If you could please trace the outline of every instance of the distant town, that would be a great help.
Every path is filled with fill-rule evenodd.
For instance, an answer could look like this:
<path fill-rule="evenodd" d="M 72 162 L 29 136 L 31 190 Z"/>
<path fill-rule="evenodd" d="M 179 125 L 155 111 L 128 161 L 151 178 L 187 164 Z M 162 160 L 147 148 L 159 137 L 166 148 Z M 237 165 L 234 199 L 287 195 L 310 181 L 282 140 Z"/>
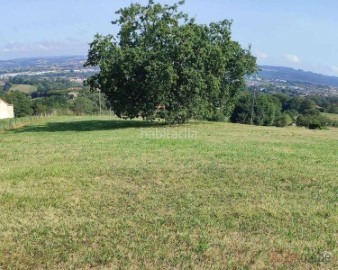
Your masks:
<path fill-rule="evenodd" d="M 61 78 L 66 79 L 79 83 L 83 83 L 84 79 L 97 72 L 99 69 L 91 68 L 85 68 L 84 65 L 86 58 L 83 56 L 71 56 L 69 57 L 58 57 L 42 58 L 20 59 L 14 60 L 0 61 L 0 85 L 5 83 L 8 79 L 21 76 L 24 77 L 30 76 L 52 78 Z"/>
<path fill-rule="evenodd" d="M 258 76 L 256 77 L 250 77 L 247 81 L 247 85 L 250 91 L 259 91 L 265 93 L 283 93 L 294 96 L 306 96 L 313 95 L 329 97 L 332 96 L 338 96 L 338 87 L 326 85 L 322 85 L 303 82 L 282 80 L 280 79 L 272 79 L 262 78 Z"/>
<path fill-rule="evenodd" d="M 283 67 L 278 67 L 262 66 L 260 72 L 247 78 L 247 86 L 250 91 L 259 91 L 265 93 L 283 93 L 296 96 L 304 96 L 315 95 L 328 97 L 329 96 L 338 96 L 338 77 L 327 76 Z M 10 78 L 17 77 L 31 77 L 64 79 L 81 84 L 90 76 L 98 72 L 99 68 L 85 68 L 84 64 L 86 60 L 86 56 L 65 56 L 63 57 L 53 57 L 39 58 L 21 59 L 0 61 L 0 86 L 3 86 Z"/>

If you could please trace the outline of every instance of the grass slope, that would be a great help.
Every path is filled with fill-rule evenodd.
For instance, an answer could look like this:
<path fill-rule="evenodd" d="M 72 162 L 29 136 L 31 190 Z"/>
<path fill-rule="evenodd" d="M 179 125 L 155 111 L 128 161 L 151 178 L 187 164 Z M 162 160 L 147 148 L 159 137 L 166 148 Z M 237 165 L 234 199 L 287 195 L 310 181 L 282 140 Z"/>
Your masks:
<path fill-rule="evenodd" d="M 323 113 L 321 114 L 327 117 L 332 120 L 337 120 L 338 122 L 338 114 L 327 113 Z"/>
<path fill-rule="evenodd" d="M 15 84 L 11 86 L 10 91 L 14 91 L 17 90 L 24 93 L 29 94 L 34 92 L 37 91 L 37 86 L 32 85 L 20 84 Z"/>
<path fill-rule="evenodd" d="M 337 229 L 338 129 L 315 131 L 299 128 L 257 127 L 224 123 L 194 123 L 182 126 L 167 128 L 159 124 L 151 124 L 138 121 L 120 121 L 105 117 L 56 117 L 15 130 L 0 133 L 0 269 L 66 269 L 70 268 L 125 269 L 335 269 L 337 265 Z"/>

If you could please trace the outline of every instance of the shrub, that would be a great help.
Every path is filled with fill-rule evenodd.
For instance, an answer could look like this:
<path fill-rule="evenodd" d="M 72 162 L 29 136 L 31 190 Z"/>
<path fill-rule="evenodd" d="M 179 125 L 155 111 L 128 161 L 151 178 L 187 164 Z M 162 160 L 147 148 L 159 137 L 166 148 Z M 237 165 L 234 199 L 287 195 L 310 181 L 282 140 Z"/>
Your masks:
<path fill-rule="evenodd" d="M 227 117 L 222 113 L 221 112 L 217 112 L 215 113 L 210 117 L 206 118 L 210 121 L 219 122 L 223 122 L 227 121 Z"/>
<path fill-rule="evenodd" d="M 331 120 L 326 117 L 321 115 L 315 115 L 303 114 L 298 117 L 296 122 L 297 126 L 302 126 L 306 127 L 310 129 L 320 129 L 323 127 L 330 125 Z"/>
<path fill-rule="evenodd" d="M 275 125 L 278 127 L 283 127 L 291 125 L 293 122 L 293 121 L 289 114 L 284 112 L 284 113 L 281 114 L 281 115 L 276 121 Z"/>
<path fill-rule="evenodd" d="M 301 115 L 299 115 L 296 121 L 296 125 L 299 126 L 301 126 L 308 127 L 310 122 L 309 116 Z"/>
<path fill-rule="evenodd" d="M 309 109 L 305 110 L 303 114 L 307 115 L 318 116 L 320 115 L 320 111 L 317 109 Z"/>
<path fill-rule="evenodd" d="M 243 93 L 238 100 L 236 104 L 230 119 L 232 122 L 246 124 L 252 124 L 264 126 L 270 126 L 274 124 L 276 120 L 280 113 L 280 104 L 278 105 L 275 103 L 273 97 L 269 95 L 265 94 L 260 94 L 255 100 L 251 93 Z"/>
<path fill-rule="evenodd" d="M 315 120 L 309 123 L 309 127 L 307 128 L 312 129 L 321 129 L 322 127 L 321 123 L 319 122 L 321 121 Z"/>
<path fill-rule="evenodd" d="M 80 96 L 81 97 L 76 98 L 73 104 L 72 108 L 75 114 L 78 115 L 82 115 L 88 113 L 92 113 L 94 105 L 92 101 L 89 98 Z"/>

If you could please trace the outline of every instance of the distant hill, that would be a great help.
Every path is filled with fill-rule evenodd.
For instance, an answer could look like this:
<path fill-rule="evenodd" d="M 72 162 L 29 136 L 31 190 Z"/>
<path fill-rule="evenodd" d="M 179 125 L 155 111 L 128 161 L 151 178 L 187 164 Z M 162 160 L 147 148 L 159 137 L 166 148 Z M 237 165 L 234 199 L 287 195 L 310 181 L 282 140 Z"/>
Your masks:
<path fill-rule="evenodd" d="M 33 71 L 51 69 L 81 69 L 87 58 L 86 56 L 60 56 L 58 57 L 41 57 L 21 59 L 5 60 L 0 60 L 0 73 L 12 72 L 13 71 L 26 71 L 28 70 Z M 338 88 L 338 77 L 324 75 L 302 70 L 285 67 L 270 66 L 260 65 L 261 70 L 258 74 L 258 77 L 267 80 L 282 80 L 306 83 L 318 85 L 334 86 Z"/>
<path fill-rule="evenodd" d="M 324 75 L 311 72 L 298 69 L 298 70 L 291 68 L 286 67 L 268 66 L 260 66 L 261 71 L 258 73 L 258 77 L 263 79 L 272 80 L 279 80 L 294 81 L 319 85 L 323 85 L 332 86 L 338 87 L 338 77 Z"/>

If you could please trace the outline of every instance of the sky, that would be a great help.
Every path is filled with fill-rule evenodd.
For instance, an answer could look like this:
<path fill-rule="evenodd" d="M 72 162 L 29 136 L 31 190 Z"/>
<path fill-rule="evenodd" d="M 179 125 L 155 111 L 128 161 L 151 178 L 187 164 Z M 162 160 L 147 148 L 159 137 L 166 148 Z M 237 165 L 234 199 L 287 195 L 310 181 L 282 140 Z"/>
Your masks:
<path fill-rule="evenodd" d="M 181 9 L 196 19 L 197 22 L 207 24 L 213 21 L 219 21 L 225 19 L 233 19 L 232 37 L 244 47 L 252 46 L 252 52 L 257 58 L 258 64 L 264 65 L 285 66 L 312 71 L 329 75 L 338 76 L 338 0 L 206 0 L 186 0 L 185 4 Z M 146 4 L 148 0 L 12 0 L 0 0 L 0 60 L 45 56 L 86 55 L 89 48 L 88 44 L 93 38 L 96 33 L 105 34 L 116 34 L 118 29 L 111 26 L 111 21 L 117 18 L 115 11 L 134 2 Z M 170 4 L 178 1 L 170 0 L 158 0 L 157 2 Z"/>

